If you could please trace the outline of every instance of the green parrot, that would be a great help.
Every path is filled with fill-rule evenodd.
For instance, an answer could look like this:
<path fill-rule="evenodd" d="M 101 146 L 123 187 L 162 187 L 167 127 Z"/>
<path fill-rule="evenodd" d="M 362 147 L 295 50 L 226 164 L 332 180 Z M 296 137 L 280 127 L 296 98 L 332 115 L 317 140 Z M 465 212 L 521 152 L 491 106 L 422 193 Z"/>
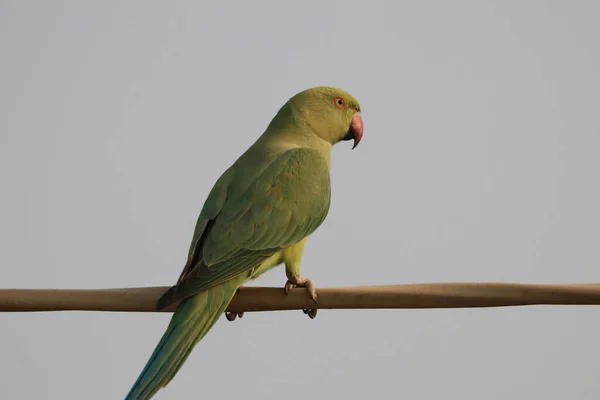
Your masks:
<path fill-rule="evenodd" d="M 195 346 L 212 327 L 227 307 L 240 286 L 278 265 L 284 263 L 287 278 L 286 293 L 293 287 L 305 287 L 315 304 L 317 299 L 314 281 L 300 274 L 300 265 L 307 237 L 317 229 L 327 216 L 330 205 L 330 174 L 332 146 L 341 141 L 354 140 L 353 150 L 362 139 L 363 125 L 359 103 L 353 96 L 341 89 L 323 86 L 309 89 L 296 94 L 283 105 L 260 137 L 221 175 L 208 195 L 196 224 L 186 264 L 176 284 L 163 294 L 156 305 L 158 310 L 180 301 L 164 334 L 125 400 L 149 399 L 172 380 Z M 303 310 L 313 319 L 317 310 Z M 238 314 L 226 314 L 228 320 L 233 320 Z"/>

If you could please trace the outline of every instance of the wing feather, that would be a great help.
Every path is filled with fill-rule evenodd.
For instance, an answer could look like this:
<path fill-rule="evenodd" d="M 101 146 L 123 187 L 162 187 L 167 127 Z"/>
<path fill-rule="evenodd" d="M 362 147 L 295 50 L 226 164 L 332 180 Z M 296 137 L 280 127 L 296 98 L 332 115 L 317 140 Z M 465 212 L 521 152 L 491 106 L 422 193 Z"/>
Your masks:
<path fill-rule="evenodd" d="M 249 272 L 274 254 L 300 241 L 317 229 L 326 217 L 330 204 L 330 178 L 328 165 L 324 157 L 316 150 L 309 148 L 296 148 L 286 151 L 271 163 L 248 185 L 245 191 L 236 197 L 227 197 L 217 214 L 203 225 L 210 227 L 210 231 L 203 234 L 195 234 L 197 245 L 190 252 L 190 258 L 177 285 L 172 288 L 169 303 L 188 297 L 204 289 L 217 285 L 243 273 Z"/>

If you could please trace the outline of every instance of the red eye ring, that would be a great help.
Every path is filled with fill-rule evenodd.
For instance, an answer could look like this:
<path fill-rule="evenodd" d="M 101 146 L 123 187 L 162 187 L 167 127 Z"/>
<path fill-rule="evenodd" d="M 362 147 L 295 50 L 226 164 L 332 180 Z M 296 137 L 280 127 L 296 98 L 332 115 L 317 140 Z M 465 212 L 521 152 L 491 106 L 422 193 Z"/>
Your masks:
<path fill-rule="evenodd" d="M 337 107 L 341 109 L 345 108 L 348 105 L 346 100 L 342 97 L 337 97 L 334 99 L 334 103 L 336 106 Z"/>

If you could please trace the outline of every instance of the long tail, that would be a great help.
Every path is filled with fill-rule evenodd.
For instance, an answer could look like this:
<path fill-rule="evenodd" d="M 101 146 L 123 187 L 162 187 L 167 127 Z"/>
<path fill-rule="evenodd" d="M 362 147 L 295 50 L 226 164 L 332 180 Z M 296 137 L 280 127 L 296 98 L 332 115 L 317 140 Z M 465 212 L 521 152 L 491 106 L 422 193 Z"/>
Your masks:
<path fill-rule="evenodd" d="M 240 283 L 234 280 L 203 291 L 183 301 L 176 310 L 165 332 L 146 365 L 125 399 L 126 400 L 149 400 L 159 390 L 170 382 L 181 367 L 195 346 L 212 327 L 226 309 L 238 288 Z"/>

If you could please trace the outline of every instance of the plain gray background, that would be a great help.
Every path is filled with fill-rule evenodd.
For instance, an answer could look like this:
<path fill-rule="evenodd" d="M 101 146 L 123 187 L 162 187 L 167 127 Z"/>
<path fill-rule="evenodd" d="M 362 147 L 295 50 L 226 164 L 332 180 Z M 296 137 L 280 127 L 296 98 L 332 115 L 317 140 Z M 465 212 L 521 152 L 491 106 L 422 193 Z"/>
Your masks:
<path fill-rule="evenodd" d="M 280 106 L 296 92 L 317 85 L 336 85 L 349 91 L 361 101 L 365 125 L 363 143 L 353 152 L 347 142 L 334 148 L 333 201 L 329 218 L 308 242 L 302 270 L 321 287 L 453 281 L 491 281 L 553 283 L 600 282 L 600 191 L 598 187 L 600 129 L 600 3 L 593 1 L 555 1 L 273 2 L 75 2 L 0 1 L 0 286 L 4 288 L 101 288 L 174 284 L 183 266 L 196 218 L 214 181 L 263 131 Z M 363 399 L 598 399 L 600 312 L 599 307 L 545 307 L 449 310 L 323 311 L 312 321 L 299 311 L 249 314 L 232 324 L 223 318 L 197 347 L 175 379 L 155 399 Z M 0 397 L 4 399 L 122 399 L 128 391 L 167 326 L 170 314 L 66 312 L 0 314 Z M 286 280 L 280 267 L 253 284 L 282 287 Z"/>

